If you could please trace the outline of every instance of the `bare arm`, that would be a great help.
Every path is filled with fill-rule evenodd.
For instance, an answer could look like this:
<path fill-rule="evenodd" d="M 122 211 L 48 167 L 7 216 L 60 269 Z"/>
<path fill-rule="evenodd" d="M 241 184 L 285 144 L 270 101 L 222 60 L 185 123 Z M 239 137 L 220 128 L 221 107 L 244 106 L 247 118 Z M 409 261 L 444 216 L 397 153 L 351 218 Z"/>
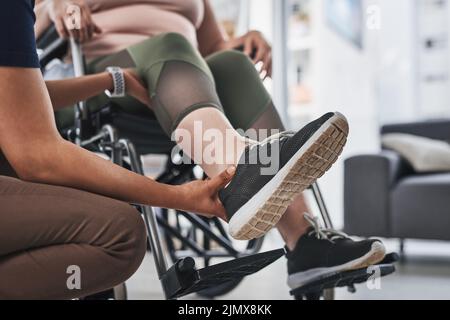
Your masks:
<path fill-rule="evenodd" d="M 38 0 L 36 1 L 35 10 L 36 19 L 35 28 L 35 33 L 36 39 L 38 38 L 51 26 L 52 22 L 49 16 L 49 14 L 46 0 Z"/>
<path fill-rule="evenodd" d="M 102 93 L 106 90 L 113 90 L 113 82 L 110 74 L 106 72 L 96 74 L 82 77 L 51 81 L 46 82 L 47 87 L 53 107 L 56 110 L 73 105 L 79 101 L 83 101 L 96 96 Z M 126 88 L 128 94 L 134 97 L 144 104 L 148 106 L 150 105 L 149 95 L 142 82 L 132 69 L 125 69 L 124 72 Z"/>
<path fill-rule="evenodd" d="M 199 50 L 203 56 L 207 56 L 224 48 L 224 46 L 228 39 L 225 33 L 216 18 L 209 0 L 203 0 L 205 7 L 205 15 L 202 23 L 197 32 L 198 39 L 199 43 Z"/>
<path fill-rule="evenodd" d="M 92 75 L 79 78 L 51 81 L 46 81 L 46 83 L 49 94 L 54 110 L 57 110 L 74 104 L 80 101 L 84 101 L 94 96 L 98 95 L 107 89 L 112 89 L 113 85 L 111 76 L 107 73 L 99 73 L 101 74 Z"/>
<path fill-rule="evenodd" d="M 0 147 L 20 178 L 27 181 L 71 187 L 107 196 L 128 202 L 163 207 L 175 208 L 212 215 L 225 216 L 224 210 L 218 199 L 217 192 L 231 180 L 231 174 L 225 173 L 221 176 L 207 182 L 196 182 L 178 187 L 160 184 L 148 178 L 133 173 L 102 159 L 97 156 L 62 139 L 57 132 L 50 99 L 41 75 L 39 69 L 28 69 L 0 67 L 0 94 L 3 98 L 0 102 Z M 26 83 L 26 95 L 23 91 L 23 83 Z"/>
<path fill-rule="evenodd" d="M 109 73 L 105 72 L 98 74 L 75 78 L 60 80 L 46 82 L 47 87 L 54 110 L 55 110 L 72 105 L 80 101 L 84 101 L 90 98 L 98 95 L 102 93 L 106 90 L 112 90 L 113 86 L 112 78 Z M 150 104 L 148 92 L 139 78 L 131 69 L 125 69 L 124 72 L 127 93 L 134 97 L 146 105 Z"/>

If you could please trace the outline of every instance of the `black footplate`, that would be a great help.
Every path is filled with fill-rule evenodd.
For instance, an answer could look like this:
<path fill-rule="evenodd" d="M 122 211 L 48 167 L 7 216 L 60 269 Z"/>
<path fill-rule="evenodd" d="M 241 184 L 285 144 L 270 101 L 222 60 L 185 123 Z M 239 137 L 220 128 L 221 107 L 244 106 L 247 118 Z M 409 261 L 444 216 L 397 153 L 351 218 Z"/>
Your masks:
<path fill-rule="evenodd" d="M 172 267 L 168 271 L 161 279 L 166 295 L 169 299 L 176 299 L 190 294 L 195 293 L 233 281 L 254 274 L 263 269 L 285 255 L 285 249 L 281 249 L 244 257 L 198 270 L 196 269 L 194 259 L 190 258 L 181 259 Z"/>
<path fill-rule="evenodd" d="M 312 282 L 299 288 L 292 290 L 291 295 L 297 300 L 320 300 L 322 297 L 325 290 L 337 288 L 348 287 L 350 291 L 354 293 L 356 290 L 355 285 L 367 282 L 370 279 L 375 276 L 384 277 L 394 273 L 396 269 L 395 268 L 394 263 L 398 261 L 400 257 L 395 253 L 393 253 L 386 256 L 386 257 L 380 264 L 376 265 L 377 269 L 374 269 L 373 267 L 338 273 L 334 274 Z"/>

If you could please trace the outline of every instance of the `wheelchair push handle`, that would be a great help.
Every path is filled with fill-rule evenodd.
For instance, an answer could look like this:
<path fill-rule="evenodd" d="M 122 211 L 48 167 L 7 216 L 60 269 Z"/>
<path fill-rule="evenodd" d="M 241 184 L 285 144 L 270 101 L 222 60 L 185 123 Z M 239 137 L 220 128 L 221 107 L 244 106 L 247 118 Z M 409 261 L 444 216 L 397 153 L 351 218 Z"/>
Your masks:
<path fill-rule="evenodd" d="M 74 69 L 75 76 L 78 77 L 84 76 L 86 73 L 84 63 L 84 58 L 81 45 L 72 37 L 71 37 L 69 41 L 70 45 L 70 49 L 72 57 Z"/>
<path fill-rule="evenodd" d="M 90 129 L 90 117 L 89 110 L 85 101 L 80 101 L 75 107 L 75 121 L 77 129 L 75 143 L 80 144 L 83 139 L 91 135 L 92 133 Z M 86 74 L 85 65 L 85 61 L 81 44 L 72 37 L 69 40 L 70 51 L 71 53 L 74 70 L 75 77 L 81 77 Z"/>

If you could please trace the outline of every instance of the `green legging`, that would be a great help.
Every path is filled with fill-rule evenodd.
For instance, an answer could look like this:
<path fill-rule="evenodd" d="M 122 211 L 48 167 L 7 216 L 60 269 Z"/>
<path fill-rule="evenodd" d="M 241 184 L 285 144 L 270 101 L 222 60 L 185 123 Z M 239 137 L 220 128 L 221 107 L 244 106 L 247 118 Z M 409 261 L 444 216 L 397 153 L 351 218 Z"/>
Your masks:
<path fill-rule="evenodd" d="M 166 133 L 170 136 L 184 117 L 191 112 L 199 108 L 208 107 L 214 107 L 224 112 L 231 123 L 236 129 L 247 130 L 251 128 L 258 129 L 284 129 L 278 113 L 251 60 L 241 52 L 232 50 L 215 53 L 205 59 L 201 57 L 198 51 L 181 35 L 174 33 L 167 33 L 152 38 L 116 54 L 95 60 L 88 65 L 88 73 L 96 73 L 104 71 L 107 66 L 119 66 L 125 68 L 135 68 L 146 84 L 149 90 L 149 94 L 152 99 L 152 108 L 159 122 Z M 114 100 L 126 112 L 134 114 L 144 114 L 149 108 L 131 97 Z M 56 113 L 57 122 L 60 128 L 69 126 L 73 121 L 73 108 L 68 108 Z M 89 101 L 88 105 L 93 110 L 98 109 L 108 103 L 107 95 L 101 95 Z"/>

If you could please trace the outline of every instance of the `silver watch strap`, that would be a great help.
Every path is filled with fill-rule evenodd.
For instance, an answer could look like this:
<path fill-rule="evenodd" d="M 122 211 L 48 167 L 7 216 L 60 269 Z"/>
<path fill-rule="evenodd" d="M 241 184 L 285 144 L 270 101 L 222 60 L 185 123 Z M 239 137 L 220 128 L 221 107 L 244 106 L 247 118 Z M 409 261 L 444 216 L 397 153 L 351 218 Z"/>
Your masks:
<path fill-rule="evenodd" d="M 126 93 L 126 86 L 124 74 L 122 69 L 118 67 L 109 67 L 105 70 L 112 76 L 114 86 L 114 90 L 112 93 L 110 90 L 106 90 L 105 92 L 109 97 L 114 98 L 118 98 L 125 97 Z"/>

